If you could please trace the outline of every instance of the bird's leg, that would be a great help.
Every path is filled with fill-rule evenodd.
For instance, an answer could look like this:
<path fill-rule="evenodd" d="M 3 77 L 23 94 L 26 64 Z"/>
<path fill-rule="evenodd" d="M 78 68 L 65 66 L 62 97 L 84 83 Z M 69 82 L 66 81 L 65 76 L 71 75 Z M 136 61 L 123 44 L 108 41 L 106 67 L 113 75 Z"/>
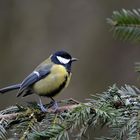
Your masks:
<path fill-rule="evenodd" d="M 44 107 L 40 97 L 39 96 L 39 101 L 38 105 L 40 108 L 42 112 L 47 112 L 47 109 Z"/>
<path fill-rule="evenodd" d="M 57 101 L 56 101 L 51 97 L 50 97 L 52 100 L 53 104 L 52 108 L 53 107 L 55 111 L 57 111 L 59 107 Z"/>

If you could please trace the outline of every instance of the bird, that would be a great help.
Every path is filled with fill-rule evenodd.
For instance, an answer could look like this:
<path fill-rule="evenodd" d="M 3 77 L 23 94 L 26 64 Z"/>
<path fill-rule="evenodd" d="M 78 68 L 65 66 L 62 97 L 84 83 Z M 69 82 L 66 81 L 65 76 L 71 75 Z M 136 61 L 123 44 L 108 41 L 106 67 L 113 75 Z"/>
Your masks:
<path fill-rule="evenodd" d="M 0 93 L 3 94 L 13 90 L 18 90 L 17 95 L 17 97 L 21 96 L 24 97 L 33 94 L 37 94 L 39 97 L 39 103 L 40 109 L 44 112 L 48 111 L 47 110 L 43 105 L 42 101 L 41 100 L 41 96 L 51 98 L 54 102 L 54 103 L 57 107 L 57 102 L 52 98 L 62 91 L 67 87 L 70 81 L 72 73 L 71 71 L 71 67 L 73 62 L 78 60 L 78 59 L 71 56 L 68 52 L 64 51 L 56 51 L 56 52 L 52 54 L 45 60 L 34 69 L 21 83 L 12 85 L 7 87 L 2 88 L 0 89 Z"/>

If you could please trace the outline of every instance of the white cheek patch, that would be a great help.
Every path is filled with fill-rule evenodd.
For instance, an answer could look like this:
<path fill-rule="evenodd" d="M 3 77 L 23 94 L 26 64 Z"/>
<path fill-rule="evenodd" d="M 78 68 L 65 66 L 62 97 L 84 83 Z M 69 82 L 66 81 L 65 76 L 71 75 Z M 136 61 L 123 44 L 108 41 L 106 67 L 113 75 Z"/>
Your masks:
<path fill-rule="evenodd" d="M 57 56 L 57 60 L 58 59 L 60 63 L 66 64 L 70 62 L 70 59 L 67 59 L 60 56 Z"/>

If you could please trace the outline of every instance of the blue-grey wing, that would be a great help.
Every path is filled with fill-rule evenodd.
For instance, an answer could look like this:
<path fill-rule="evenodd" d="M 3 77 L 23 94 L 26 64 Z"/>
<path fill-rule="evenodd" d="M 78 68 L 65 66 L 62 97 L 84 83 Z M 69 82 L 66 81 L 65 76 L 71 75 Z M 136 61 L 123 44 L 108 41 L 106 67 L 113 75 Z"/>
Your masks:
<path fill-rule="evenodd" d="M 18 98 L 23 92 L 25 90 L 33 84 L 43 78 L 47 76 L 48 75 L 49 75 L 51 67 L 51 65 L 46 65 L 48 66 L 42 67 L 39 69 L 34 71 L 29 75 L 25 78 L 21 84 L 19 91 L 17 95 Z"/>

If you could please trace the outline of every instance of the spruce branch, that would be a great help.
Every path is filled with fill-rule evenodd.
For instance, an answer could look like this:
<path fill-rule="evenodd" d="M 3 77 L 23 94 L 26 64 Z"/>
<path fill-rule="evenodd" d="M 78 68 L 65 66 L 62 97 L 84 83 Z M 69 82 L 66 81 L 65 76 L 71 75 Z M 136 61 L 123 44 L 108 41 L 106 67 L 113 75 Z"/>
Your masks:
<path fill-rule="evenodd" d="M 93 94 L 89 100 L 88 98 L 86 103 L 82 103 L 71 99 L 60 101 L 58 110 L 56 111 L 49 105 L 51 104 L 46 105 L 49 111 L 45 113 L 41 111 L 35 103 L 31 103 L 27 106 L 18 106 L 20 105 L 13 106 L 4 110 L 0 111 L 0 139 L 7 139 L 7 132 L 9 131 L 15 134 L 10 137 L 15 137 L 20 140 L 24 140 L 28 139 L 39 140 L 47 139 L 52 140 L 69 140 L 70 138 L 75 139 L 80 139 L 87 134 L 87 130 L 92 128 L 92 127 L 96 129 L 97 126 L 104 127 L 104 126 L 108 127 L 110 131 L 108 137 L 102 137 L 97 139 L 104 140 L 108 140 L 112 139 L 117 140 L 125 140 L 125 138 L 133 140 L 140 139 L 139 133 L 140 125 L 140 109 L 139 111 L 140 103 L 140 90 L 134 86 L 130 86 L 126 85 L 123 87 L 119 88 L 115 85 L 111 86 L 113 87 L 109 87 L 109 89 L 101 94 L 94 95 Z"/>
<path fill-rule="evenodd" d="M 123 9 L 120 11 L 114 11 L 112 16 L 111 18 L 107 18 L 107 22 L 111 25 L 115 37 L 125 41 L 126 40 L 128 40 L 136 42 L 136 41 L 140 41 L 140 9 L 127 10 Z"/>

